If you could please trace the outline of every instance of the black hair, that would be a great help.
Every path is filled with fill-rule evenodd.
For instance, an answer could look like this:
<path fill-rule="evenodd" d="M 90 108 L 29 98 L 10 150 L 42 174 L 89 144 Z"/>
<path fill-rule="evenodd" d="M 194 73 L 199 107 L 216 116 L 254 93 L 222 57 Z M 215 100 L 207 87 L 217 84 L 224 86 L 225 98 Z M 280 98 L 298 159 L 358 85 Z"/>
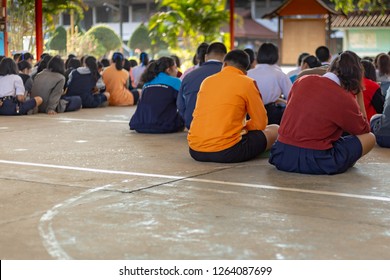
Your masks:
<path fill-rule="evenodd" d="M 133 67 L 137 66 L 138 64 L 136 60 L 134 59 L 130 59 L 129 62 L 130 62 L 130 66 Z"/>
<path fill-rule="evenodd" d="M 124 60 L 123 68 L 128 71 L 130 71 L 131 67 L 130 61 L 127 59 Z"/>
<path fill-rule="evenodd" d="M 43 53 L 40 55 L 40 59 L 43 59 L 44 57 L 50 55 L 47 53 Z"/>
<path fill-rule="evenodd" d="M 19 57 L 19 61 L 25 61 L 31 59 L 33 60 L 34 58 L 32 54 L 28 52 L 24 53 L 21 53 Z"/>
<path fill-rule="evenodd" d="M 149 64 L 149 58 L 147 53 L 145 52 L 141 52 L 140 55 L 140 64 L 144 66 L 145 66 Z"/>
<path fill-rule="evenodd" d="M 361 59 L 361 63 L 364 69 L 364 77 L 371 80 L 376 82 L 376 72 L 374 64 L 371 61 L 363 59 L 362 61 Z"/>
<path fill-rule="evenodd" d="M 320 67 L 322 65 L 318 58 L 316 56 L 312 55 L 310 55 L 306 56 L 303 60 L 302 63 L 307 63 L 310 69 L 311 68 Z"/>
<path fill-rule="evenodd" d="M 202 65 L 205 61 L 205 57 L 209 44 L 204 42 L 198 46 L 196 53 L 196 58 L 198 62 L 199 65 Z"/>
<path fill-rule="evenodd" d="M 330 53 L 329 49 L 325 46 L 320 46 L 315 50 L 315 54 L 318 59 L 322 62 L 325 62 L 329 60 L 331 56 Z"/>
<path fill-rule="evenodd" d="M 210 54 L 211 53 L 225 55 L 227 53 L 227 49 L 225 45 L 222 43 L 218 42 L 214 42 L 209 45 L 207 49 L 206 54 Z"/>
<path fill-rule="evenodd" d="M 122 54 L 123 53 L 118 52 L 114 52 L 114 54 L 112 56 L 112 60 L 115 64 L 116 69 L 118 70 L 122 70 L 123 68 L 123 62 L 124 58 Z"/>
<path fill-rule="evenodd" d="M 103 67 L 107 67 L 110 66 L 110 62 L 109 59 L 105 58 L 102 58 L 100 62 L 102 63 Z"/>
<path fill-rule="evenodd" d="M 16 61 L 20 59 L 21 53 L 15 53 L 13 56 L 13 60 Z"/>
<path fill-rule="evenodd" d="M 267 64 L 271 65 L 276 64 L 279 59 L 279 55 L 278 48 L 277 46 L 271 43 L 263 43 L 259 48 L 257 56 L 257 62 L 260 64 Z"/>
<path fill-rule="evenodd" d="M 224 62 L 226 62 L 237 68 L 241 69 L 239 70 L 244 70 L 248 69 L 249 63 L 250 65 L 250 60 L 249 56 L 246 52 L 242 50 L 236 49 L 237 50 L 233 50 L 227 53 L 224 58 Z"/>
<path fill-rule="evenodd" d="M 367 60 L 373 63 L 374 63 L 374 59 L 373 58 L 369 56 L 366 56 L 361 59 L 363 60 Z"/>
<path fill-rule="evenodd" d="M 299 66 L 301 66 L 302 62 L 304 58 L 310 55 L 309 53 L 305 52 L 301 53 L 298 57 L 297 64 Z"/>
<path fill-rule="evenodd" d="M 379 74 L 379 76 L 388 75 L 390 75 L 390 56 L 386 54 L 383 54 L 379 56 L 377 62 L 377 67 Z"/>
<path fill-rule="evenodd" d="M 78 58 L 74 57 L 75 58 L 70 58 L 68 62 L 68 67 L 67 65 L 66 69 L 76 69 L 81 66 L 81 62 Z"/>
<path fill-rule="evenodd" d="M 52 56 L 47 54 L 40 60 L 40 61 L 38 65 L 37 72 L 38 73 L 39 73 L 43 70 L 46 69 L 49 62 L 52 58 Z"/>
<path fill-rule="evenodd" d="M 69 62 L 72 61 L 70 60 L 76 58 L 76 55 L 72 54 L 69 54 L 66 61 L 65 62 L 65 67 L 66 69 L 70 68 L 69 66 Z"/>
<path fill-rule="evenodd" d="M 193 65 L 197 65 L 199 62 L 196 54 L 195 54 L 192 59 L 192 61 Z"/>
<path fill-rule="evenodd" d="M 2 55 L 0 55 L 0 63 L 2 59 L 6 57 Z"/>
<path fill-rule="evenodd" d="M 89 56 L 85 58 L 85 63 L 86 67 L 90 70 L 93 77 L 96 81 L 99 80 L 100 76 L 98 68 L 97 60 L 96 58 L 92 56 Z"/>
<path fill-rule="evenodd" d="M 162 57 L 157 60 L 158 61 L 153 61 L 149 63 L 147 67 L 143 73 L 140 78 L 141 82 L 146 83 L 154 79 L 159 73 L 164 72 L 169 68 L 175 65 L 173 58 L 169 57 Z"/>
<path fill-rule="evenodd" d="M 181 65 L 180 59 L 177 55 L 171 55 L 171 56 L 174 60 L 176 64 L 176 65 L 179 69 Z"/>
<path fill-rule="evenodd" d="M 16 63 L 12 58 L 5 57 L 1 60 L 0 65 L 0 76 L 4 76 L 13 74 L 17 75 L 18 73 L 18 69 Z"/>
<path fill-rule="evenodd" d="M 250 63 L 247 70 L 249 70 L 250 66 L 251 67 L 250 65 L 254 62 L 255 58 L 255 53 L 252 49 L 248 48 L 244 49 L 244 51 L 248 54 L 250 61 Z"/>
<path fill-rule="evenodd" d="M 52 57 L 47 66 L 47 67 L 51 72 L 58 73 L 64 75 L 65 75 L 65 66 L 64 62 L 60 56 L 56 55 L 57 56 Z"/>
<path fill-rule="evenodd" d="M 343 51 L 332 63 L 328 71 L 333 73 L 337 75 L 340 80 L 341 86 L 346 90 L 356 94 L 363 90 L 362 82 L 363 72 L 363 67 L 360 62 L 360 58 L 354 52 L 350 51 Z"/>
<path fill-rule="evenodd" d="M 24 60 L 21 61 L 17 64 L 19 71 L 24 71 L 22 70 L 28 69 L 28 70 L 32 68 L 32 66 L 28 61 Z"/>
<path fill-rule="evenodd" d="M 87 56 L 90 56 L 88 55 L 83 55 L 83 57 L 82 55 L 80 59 L 81 65 L 84 65 L 85 64 L 85 60 Z"/>

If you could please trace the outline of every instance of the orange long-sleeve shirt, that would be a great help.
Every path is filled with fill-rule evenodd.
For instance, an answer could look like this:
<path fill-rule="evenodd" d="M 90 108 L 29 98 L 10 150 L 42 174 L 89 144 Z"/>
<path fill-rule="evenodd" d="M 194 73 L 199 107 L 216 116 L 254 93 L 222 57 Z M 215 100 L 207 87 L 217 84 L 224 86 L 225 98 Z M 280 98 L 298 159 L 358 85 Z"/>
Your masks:
<path fill-rule="evenodd" d="M 134 98 L 132 93 L 128 89 L 126 85 L 129 78 L 129 74 L 126 70 L 122 69 L 123 70 L 118 70 L 115 68 L 115 64 L 112 64 L 103 71 L 102 77 L 104 82 L 106 86 L 106 89 L 110 94 L 109 104 L 112 106 L 125 106 L 134 105 Z"/>
<path fill-rule="evenodd" d="M 205 79 L 202 84 L 198 93 L 196 106 L 193 115 L 193 120 L 188 135 L 188 142 L 191 149 L 201 152 L 216 152 L 224 150 L 231 147 L 240 141 L 243 134 L 246 134 L 248 130 L 264 130 L 268 121 L 267 114 L 262 101 L 260 93 L 254 80 L 248 77 L 240 70 L 231 66 L 226 66 L 220 72 Z M 250 116 L 250 120 L 246 122 L 246 116 L 247 112 Z"/>

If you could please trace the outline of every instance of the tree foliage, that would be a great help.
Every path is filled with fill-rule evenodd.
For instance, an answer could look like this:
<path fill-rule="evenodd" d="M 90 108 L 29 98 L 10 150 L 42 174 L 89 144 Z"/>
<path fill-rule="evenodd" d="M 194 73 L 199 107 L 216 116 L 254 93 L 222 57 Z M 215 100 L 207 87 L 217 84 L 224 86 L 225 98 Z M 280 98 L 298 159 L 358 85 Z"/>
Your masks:
<path fill-rule="evenodd" d="M 66 29 L 62 26 L 58 26 L 55 31 L 48 44 L 49 48 L 53 50 L 57 50 L 61 52 L 65 51 L 67 46 L 67 34 Z"/>
<path fill-rule="evenodd" d="M 96 25 L 87 31 L 84 36 L 88 36 L 94 40 L 94 41 L 99 43 L 104 48 L 104 52 L 106 53 L 110 51 L 119 49 L 121 46 L 122 42 L 118 35 L 116 34 L 114 30 L 107 26 L 103 25 Z"/>
<path fill-rule="evenodd" d="M 151 40 L 149 36 L 149 31 L 147 27 L 142 23 L 133 33 L 128 43 L 129 48 L 133 49 L 134 50 L 138 48 L 142 51 L 143 51 L 147 50 L 151 48 Z"/>
<path fill-rule="evenodd" d="M 178 38 L 183 38 L 183 47 L 189 49 L 194 49 L 200 43 L 204 41 L 210 42 L 220 37 L 220 31 L 221 27 L 228 22 L 228 12 L 226 9 L 226 0 L 161 0 L 158 9 L 164 11 L 157 13 L 150 18 L 149 25 L 150 34 L 152 38 L 152 44 L 156 42 L 158 38 L 167 43 L 170 47 L 175 48 L 179 46 Z"/>
<path fill-rule="evenodd" d="M 353 11 L 357 9 L 362 10 L 370 10 L 368 11 L 377 10 L 382 10 L 389 9 L 390 7 L 390 1 L 388 0 L 329 0 L 335 4 L 335 6 L 336 10 L 340 10 L 344 12 L 344 13 L 348 13 Z"/>
<path fill-rule="evenodd" d="M 7 8 L 9 16 L 8 19 L 9 32 L 8 33 L 10 41 L 10 50 L 23 50 L 23 37 L 30 37 L 30 43 L 27 51 L 31 51 L 34 49 L 33 38 L 35 35 L 35 0 L 7 0 Z M 42 10 L 44 18 L 44 26 L 46 30 L 54 30 L 55 17 L 59 15 L 61 12 L 74 10 L 78 18 L 83 18 L 83 12 L 87 7 L 82 0 L 42 0 Z"/>

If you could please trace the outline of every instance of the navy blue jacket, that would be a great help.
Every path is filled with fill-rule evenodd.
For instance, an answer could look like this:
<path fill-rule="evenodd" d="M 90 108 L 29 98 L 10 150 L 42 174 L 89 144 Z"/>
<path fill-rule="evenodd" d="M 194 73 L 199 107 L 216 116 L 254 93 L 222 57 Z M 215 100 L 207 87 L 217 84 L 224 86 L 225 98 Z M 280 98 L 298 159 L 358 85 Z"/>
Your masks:
<path fill-rule="evenodd" d="M 196 104 L 197 96 L 200 86 L 204 79 L 212 75 L 221 71 L 222 67 L 222 62 L 214 61 L 206 61 L 203 65 L 189 73 L 185 76 L 182 82 L 179 92 L 177 100 L 177 107 L 181 116 L 183 117 L 185 122 L 185 126 L 189 129 L 192 121 L 192 115 Z"/>
<path fill-rule="evenodd" d="M 71 72 L 71 77 L 68 82 L 67 96 L 80 96 L 82 100 L 82 108 L 95 108 L 101 105 L 101 103 L 105 101 L 101 96 L 103 94 L 98 94 L 94 95 L 93 90 L 96 86 L 97 82 L 90 72 L 81 74 L 77 69 Z"/>
<path fill-rule="evenodd" d="M 157 77 L 143 86 L 142 93 L 138 102 L 136 110 L 129 123 L 130 129 L 142 133 L 168 133 L 180 131 L 184 129 L 184 124 L 183 120 L 179 114 L 176 105 L 176 101 L 179 87 L 181 82 L 179 78 L 169 76 L 165 73 L 159 73 Z"/>

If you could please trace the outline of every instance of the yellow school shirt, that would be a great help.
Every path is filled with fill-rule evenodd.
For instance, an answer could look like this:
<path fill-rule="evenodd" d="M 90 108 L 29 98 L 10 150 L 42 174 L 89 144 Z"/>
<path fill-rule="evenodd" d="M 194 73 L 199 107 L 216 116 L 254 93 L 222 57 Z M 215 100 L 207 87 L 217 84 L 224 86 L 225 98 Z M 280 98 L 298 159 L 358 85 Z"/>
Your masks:
<path fill-rule="evenodd" d="M 197 98 L 196 106 L 193 114 L 193 118 L 187 138 L 190 148 L 199 152 L 216 152 L 224 150 L 233 146 L 241 140 L 242 135 L 247 133 L 248 130 L 264 130 L 268 122 L 267 115 L 260 93 L 254 80 L 245 75 L 242 71 L 237 68 L 230 66 L 226 66 L 220 72 L 205 79 L 201 85 Z M 246 116 L 247 112 L 250 116 L 250 120 L 246 122 Z"/>

